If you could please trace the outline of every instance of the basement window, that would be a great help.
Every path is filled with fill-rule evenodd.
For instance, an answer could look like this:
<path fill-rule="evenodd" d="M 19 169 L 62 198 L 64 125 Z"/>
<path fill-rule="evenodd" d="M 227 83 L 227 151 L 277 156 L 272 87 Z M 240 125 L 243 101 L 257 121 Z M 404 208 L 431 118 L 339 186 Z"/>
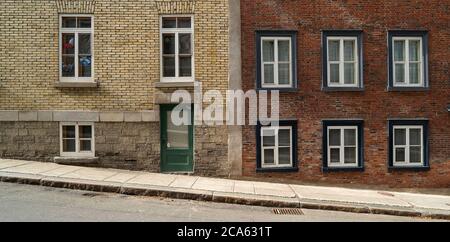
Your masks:
<path fill-rule="evenodd" d="M 297 124 L 295 120 L 279 121 L 275 126 L 275 123 L 264 126 L 260 124 L 257 127 L 257 137 L 258 162 L 257 166 L 259 171 L 295 170 L 297 166 Z"/>
<path fill-rule="evenodd" d="M 61 157 L 95 157 L 94 142 L 94 127 L 93 123 L 73 122 L 69 123 L 60 123 L 60 147 Z"/>
<path fill-rule="evenodd" d="M 60 82 L 93 82 L 94 59 L 93 56 L 93 34 L 94 30 L 93 21 L 93 17 L 89 15 L 60 15 L 60 31 L 59 35 L 60 41 Z"/>

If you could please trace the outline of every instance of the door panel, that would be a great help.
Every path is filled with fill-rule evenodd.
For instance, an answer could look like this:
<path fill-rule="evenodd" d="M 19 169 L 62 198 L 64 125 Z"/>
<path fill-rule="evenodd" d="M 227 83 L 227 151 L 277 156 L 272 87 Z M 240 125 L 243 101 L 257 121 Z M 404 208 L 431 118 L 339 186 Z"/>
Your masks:
<path fill-rule="evenodd" d="M 162 105 L 160 109 L 161 111 L 161 172 L 193 172 L 193 127 L 192 123 L 193 115 L 193 105 L 188 106 L 190 117 L 187 118 L 191 121 L 191 125 L 183 125 L 179 126 L 174 123 L 171 117 L 173 108 L 177 105 Z"/>

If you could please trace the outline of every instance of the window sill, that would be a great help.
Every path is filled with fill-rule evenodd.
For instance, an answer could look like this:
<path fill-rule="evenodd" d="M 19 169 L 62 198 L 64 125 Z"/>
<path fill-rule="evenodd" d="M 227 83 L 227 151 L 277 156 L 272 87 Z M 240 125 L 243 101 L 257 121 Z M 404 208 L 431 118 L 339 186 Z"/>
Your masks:
<path fill-rule="evenodd" d="M 257 91 L 272 91 L 287 92 L 285 93 L 292 92 L 298 92 L 298 88 L 294 87 L 285 88 L 281 87 L 276 87 L 268 88 L 260 87 L 255 90 Z"/>
<path fill-rule="evenodd" d="M 299 170 L 299 168 L 297 167 L 288 167 L 286 168 L 257 168 L 256 171 L 258 173 L 275 172 L 298 172 Z"/>
<path fill-rule="evenodd" d="M 417 92 L 428 91 L 431 89 L 428 87 L 388 87 L 387 90 L 391 92 L 403 92 L 401 91 L 410 92 Z"/>
<path fill-rule="evenodd" d="M 327 92 L 362 92 L 366 90 L 362 87 L 322 87 L 322 91 Z"/>
<path fill-rule="evenodd" d="M 54 162 L 58 164 L 67 165 L 80 165 L 93 164 L 97 164 L 99 159 L 98 157 L 54 157 Z"/>
<path fill-rule="evenodd" d="M 365 168 L 363 167 L 323 167 L 322 170 L 324 173 L 335 172 L 364 172 L 365 170 Z"/>
<path fill-rule="evenodd" d="M 401 167 L 403 166 L 399 166 L 393 167 L 395 166 L 391 166 L 388 168 L 389 172 L 398 171 L 414 171 L 418 172 L 422 171 L 425 172 L 430 170 L 432 168 L 429 166 L 407 166 Z"/>
<path fill-rule="evenodd" d="M 99 83 L 97 82 L 61 82 L 61 81 L 55 83 L 55 87 L 62 88 L 95 88 L 99 87 Z"/>
<path fill-rule="evenodd" d="M 186 88 L 192 87 L 190 88 L 198 86 L 198 84 L 199 83 L 191 81 L 193 82 L 159 82 L 155 83 L 155 87 L 158 88 L 173 88 L 188 87 Z"/>

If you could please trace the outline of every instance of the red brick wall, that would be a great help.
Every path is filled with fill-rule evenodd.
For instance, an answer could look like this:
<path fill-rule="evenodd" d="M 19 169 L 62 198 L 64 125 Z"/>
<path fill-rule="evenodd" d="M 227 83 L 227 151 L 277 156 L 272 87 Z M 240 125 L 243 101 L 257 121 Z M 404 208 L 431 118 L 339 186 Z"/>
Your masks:
<path fill-rule="evenodd" d="M 334 1 L 329 0 L 241 0 L 243 67 L 243 84 L 244 90 L 254 89 L 256 76 L 255 55 L 255 30 L 277 29 L 298 30 L 297 50 L 299 90 L 293 93 L 281 93 L 280 98 L 281 104 L 281 118 L 295 118 L 299 121 L 298 134 L 298 156 L 300 172 L 290 173 L 256 173 L 256 146 L 255 127 L 249 126 L 244 128 L 243 172 L 245 176 L 269 177 L 295 179 L 304 182 L 324 182 L 332 184 L 354 183 L 398 187 L 450 187 L 450 114 L 447 110 L 447 105 L 450 101 L 450 75 L 449 71 L 450 51 L 450 1 L 428 0 L 380 0 L 376 1 L 360 0 Z M 326 29 L 362 29 L 364 33 L 363 37 L 364 59 L 364 92 L 321 92 L 321 31 Z M 420 30 L 429 30 L 429 71 L 430 91 L 414 92 L 387 92 L 387 31 L 397 29 Z M 332 118 L 364 118 L 365 172 L 350 172 L 322 173 L 322 131 L 321 120 Z M 388 144 L 387 119 L 394 118 L 428 118 L 430 122 L 430 160 L 431 170 L 424 172 L 404 171 L 388 172 Z"/>

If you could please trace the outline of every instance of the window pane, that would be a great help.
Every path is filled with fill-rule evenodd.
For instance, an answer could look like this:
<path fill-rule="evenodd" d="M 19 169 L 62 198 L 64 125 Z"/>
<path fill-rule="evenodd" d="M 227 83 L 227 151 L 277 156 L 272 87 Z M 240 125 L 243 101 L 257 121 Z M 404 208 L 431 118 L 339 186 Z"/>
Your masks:
<path fill-rule="evenodd" d="M 419 55 L 420 51 L 420 41 L 416 40 L 413 40 L 409 41 L 409 60 L 412 61 L 419 61 L 420 59 Z"/>
<path fill-rule="evenodd" d="M 191 34 L 179 34 L 179 53 L 182 54 L 192 54 L 191 47 Z"/>
<path fill-rule="evenodd" d="M 290 148 L 279 148 L 279 164 L 282 165 L 290 164 L 291 162 L 291 152 Z"/>
<path fill-rule="evenodd" d="M 284 84 L 289 84 L 290 82 L 290 70 L 289 68 L 290 64 L 279 64 L 278 72 L 279 84 L 283 85 Z"/>
<path fill-rule="evenodd" d="M 395 81 L 399 83 L 404 83 L 405 81 L 405 69 L 404 64 L 395 64 Z"/>
<path fill-rule="evenodd" d="M 189 126 L 185 125 L 181 125 L 177 126 L 172 121 L 171 115 L 172 117 L 172 112 L 170 111 L 168 112 L 167 113 L 167 142 L 168 148 L 189 148 Z M 182 116 L 183 112 L 181 112 Z"/>
<path fill-rule="evenodd" d="M 70 34 L 64 33 L 62 35 L 62 54 L 74 54 L 75 52 L 75 35 L 71 33 Z"/>
<path fill-rule="evenodd" d="M 91 28 L 91 18 L 89 17 L 80 17 L 76 18 L 78 19 L 78 28 Z"/>
<path fill-rule="evenodd" d="M 163 76 L 166 77 L 175 77 L 175 57 L 163 57 Z"/>
<path fill-rule="evenodd" d="M 421 145 L 422 141 L 421 143 L 421 129 L 410 129 L 410 145 Z"/>
<path fill-rule="evenodd" d="M 409 65 L 410 79 L 410 83 L 413 84 L 419 84 L 419 67 L 419 63 L 410 63 Z"/>
<path fill-rule="evenodd" d="M 421 151 L 421 147 L 410 147 L 410 163 L 421 163 L 421 158 L 422 156 Z"/>
<path fill-rule="evenodd" d="M 92 66 L 91 68 L 92 63 L 92 59 L 91 56 L 79 56 L 79 69 L 78 67 L 79 72 L 79 74 L 78 72 L 79 77 L 91 77 L 91 72 Z"/>
<path fill-rule="evenodd" d="M 62 20 L 62 27 L 65 28 L 76 28 L 76 17 L 63 17 Z"/>
<path fill-rule="evenodd" d="M 192 61 L 191 63 L 192 57 L 190 56 L 188 57 L 180 57 L 179 59 L 179 63 L 180 67 L 179 74 L 180 77 L 191 77 L 192 75 Z"/>
<path fill-rule="evenodd" d="M 80 140 L 80 151 L 92 151 L 91 144 L 91 140 Z"/>
<path fill-rule="evenodd" d="M 356 147 L 346 147 L 344 153 L 344 163 L 347 164 L 352 164 L 356 163 Z"/>
<path fill-rule="evenodd" d="M 355 61 L 355 52 L 354 54 L 355 46 L 355 41 L 351 40 L 345 40 L 344 43 L 344 61 Z"/>
<path fill-rule="evenodd" d="M 74 77 L 75 75 L 75 68 L 74 61 L 75 57 L 72 55 L 68 56 L 62 56 L 62 76 L 65 77 Z"/>
<path fill-rule="evenodd" d="M 290 45 L 290 41 L 284 40 L 282 41 L 278 41 L 278 59 L 280 62 L 283 61 L 290 61 L 289 54 Z"/>
<path fill-rule="evenodd" d="M 340 41 L 338 40 L 331 40 L 333 41 L 329 41 L 328 44 L 329 61 L 339 61 L 340 51 Z"/>
<path fill-rule="evenodd" d="M 405 162 L 405 148 L 396 148 L 395 152 L 396 156 L 395 161 L 398 162 Z"/>
<path fill-rule="evenodd" d="M 339 69 L 340 68 L 339 64 L 331 64 L 330 67 L 330 82 L 333 83 L 339 83 L 340 78 Z"/>
<path fill-rule="evenodd" d="M 337 129 L 333 129 L 329 130 L 329 145 L 332 146 L 340 146 L 341 144 L 341 130 Z"/>
<path fill-rule="evenodd" d="M 344 132 L 344 145 L 347 146 L 356 146 L 356 130 L 354 129 L 345 129 Z"/>
<path fill-rule="evenodd" d="M 76 143 L 75 139 L 63 139 L 63 152 L 76 152 L 75 143 Z"/>
<path fill-rule="evenodd" d="M 333 148 L 331 149 L 330 150 L 330 162 L 333 163 L 340 163 L 340 149 L 338 148 Z"/>
<path fill-rule="evenodd" d="M 162 26 L 164 28 L 176 28 L 176 18 L 163 18 L 162 23 L 163 21 Z"/>
<path fill-rule="evenodd" d="M 191 18 L 189 17 L 185 18 L 178 18 L 178 28 L 191 28 Z"/>
<path fill-rule="evenodd" d="M 264 130 L 263 133 L 263 146 L 268 147 L 276 146 L 275 145 L 275 134 L 274 130 Z"/>
<path fill-rule="evenodd" d="M 92 126 L 79 126 L 79 137 L 82 138 L 92 138 Z"/>
<path fill-rule="evenodd" d="M 79 50 L 79 54 L 88 55 L 92 54 L 91 53 L 91 34 L 79 34 L 78 36 L 79 40 L 78 41 L 79 46 L 78 52 Z"/>
<path fill-rule="evenodd" d="M 265 149 L 264 152 L 264 164 L 272 164 L 276 163 L 274 161 L 274 150 L 272 149 Z"/>
<path fill-rule="evenodd" d="M 347 63 L 345 64 L 344 65 L 344 83 L 347 84 L 355 84 L 355 64 L 353 63 Z"/>
<path fill-rule="evenodd" d="M 273 62 L 274 60 L 274 41 L 272 40 L 268 41 L 263 41 L 263 61 L 266 62 Z"/>
<path fill-rule="evenodd" d="M 283 130 L 279 130 L 279 146 L 290 146 L 291 144 L 290 139 L 291 141 L 291 134 L 290 130 L 282 129 Z"/>
<path fill-rule="evenodd" d="M 267 84 L 274 84 L 274 65 L 272 64 L 264 64 L 264 83 Z"/>
<path fill-rule="evenodd" d="M 395 145 L 406 145 L 406 130 L 404 129 L 395 129 L 395 136 L 394 134 L 395 138 Z"/>
<path fill-rule="evenodd" d="M 64 126 L 62 127 L 63 133 L 63 138 L 75 138 L 75 126 Z"/>
<path fill-rule="evenodd" d="M 405 41 L 401 40 L 398 40 L 394 41 L 394 60 L 397 61 L 403 61 L 405 60 L 404 55 L 405 57 Z"/>
<path fill-rule="evenodd" d="M 163 54 L 175 54 L 175 35 L 173 34 L 163 34 Z"/>

